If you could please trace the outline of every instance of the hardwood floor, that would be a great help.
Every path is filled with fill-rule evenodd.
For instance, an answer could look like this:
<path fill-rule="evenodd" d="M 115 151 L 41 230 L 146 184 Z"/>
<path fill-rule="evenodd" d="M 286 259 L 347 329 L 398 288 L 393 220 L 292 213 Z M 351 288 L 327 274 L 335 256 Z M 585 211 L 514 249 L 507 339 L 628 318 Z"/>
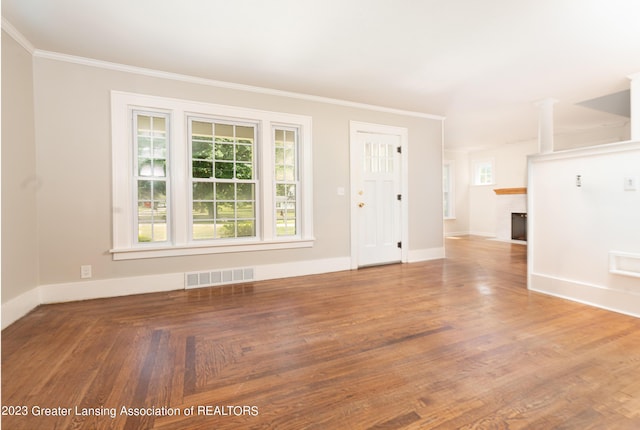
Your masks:
<path fill-rule="evenodd" d="M 640 319 L 527 291 L 526 286 L 526 247 L 471 237 L 446 240 L 448 259 L 421 263 L 374 267 L 354 271 L 222 287 L 41 306 L 2 332 L 2 394 L 3 414 L 25 405 L 28 416 L 2 415 L 2 429 L 435 429 L 640 429 Z M 69 416 L 33 416 L 35 414 L 67 412 Z"/>

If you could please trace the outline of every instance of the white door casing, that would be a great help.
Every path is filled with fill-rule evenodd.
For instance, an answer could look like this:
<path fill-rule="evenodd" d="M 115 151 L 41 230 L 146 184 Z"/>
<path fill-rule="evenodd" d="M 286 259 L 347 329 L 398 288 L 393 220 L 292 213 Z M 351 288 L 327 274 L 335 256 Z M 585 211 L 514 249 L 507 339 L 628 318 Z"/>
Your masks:
<path fill-rule="evenodd" d="M 355 122 L 351 121 L 351 248 L 352 268 L 373 265 L 407 261 L 406 160 L 406 150 L 407 130 L 403 128 Z"/>

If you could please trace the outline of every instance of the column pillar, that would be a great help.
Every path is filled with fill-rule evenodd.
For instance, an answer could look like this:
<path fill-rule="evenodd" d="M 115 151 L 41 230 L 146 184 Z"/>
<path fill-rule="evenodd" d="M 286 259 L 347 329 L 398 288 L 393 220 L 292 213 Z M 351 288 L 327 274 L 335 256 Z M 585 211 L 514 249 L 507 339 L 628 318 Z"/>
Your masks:
<path fill-rule="evenodd" d="M 538 107 L 538 145 L 539 153 L 550 153 L 554 151 L 554 137 L 553 114 L 553 105 L 558 101 L 551 98 L 546 98 L 534 104 Z"/>

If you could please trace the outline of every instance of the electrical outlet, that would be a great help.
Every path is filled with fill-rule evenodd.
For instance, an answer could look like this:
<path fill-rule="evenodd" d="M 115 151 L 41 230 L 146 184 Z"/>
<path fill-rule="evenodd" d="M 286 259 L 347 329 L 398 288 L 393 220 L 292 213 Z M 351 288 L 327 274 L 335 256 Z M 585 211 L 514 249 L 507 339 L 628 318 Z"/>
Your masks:
<path fill-rule="evenodd" d="M 80 269 L 80 275 L 82 279 L 87 279 L 92 277 L 92 266 L 90 265 L 82 265 Z"/>
<path fill-rule="evenodd" d="M 624 190 L 627 191 L 633 191 L 637 190 L 637 186 L 638 178 L 634 176 L 625 176 L 624 179 Z"/>

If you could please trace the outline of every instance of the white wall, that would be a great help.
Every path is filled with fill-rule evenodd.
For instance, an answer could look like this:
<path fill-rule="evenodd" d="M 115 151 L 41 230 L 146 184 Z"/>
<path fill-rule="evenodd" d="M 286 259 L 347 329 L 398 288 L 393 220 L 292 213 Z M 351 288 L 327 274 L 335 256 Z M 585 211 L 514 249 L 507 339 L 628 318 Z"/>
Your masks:
<path fill-rule="evenodd" d="M 78 61 L 38 52 L 33 60 L 27 56 L 27 63 L 33 61 L 33 88 L 30 93 L 20 87 L 16 99 L 24 96 L 34 101 L 31 122 L 24 125 L 26 136 L 35 134 L 35 150 L 32 139 L 27 149 L 33 158 L 25 172 L 37 178 L 38 190 L 25 212 L 34 217 L 27 240 L 37 232 L 38 247 L 29 248 L 36 253 L 28 274 L 38 281 L 35 295 L 43 302 L 48 302 L 182 288 L 181 274 L 194 271 L 256 266 L 271 277 L 286 276 L 348 269 L 350 254 L 350 195 L 339 195 L 338 188 L 349 190 L 349 124 L 350 120 L 408 128 L 408 155 L 409 256 L 443 255 L 441 162 L 442 158 L 442 121 L 438 118 L 301 97 L 290 97 L 273 92 L 254 92 L 212 85 L 192 79 L 174 79 L 161 73 L 149 75 L 125 67 L 111 68 L 89 61 Z M 313 121 L 314 223 L 315 244 L 312 248 L 122 261 L 114 261 L 109 251 L 112 247 L 110 90 L 116 90 L 312 116 Z M 92 265 L 93 279 L 80 280 L 80 265 Z M 22 238 L 12 236 L 2 247 L 19 246 Z M 13 291 L 3 283 L 3 293 Z M 16 84 L 7 78 L 7 86 Z"/>
<path fill-rule="evenodd" d="M 640 178 L 640 143 L 625 142 L 530 157 L 529 162 L 529 288 L 535 290 L 625 313 L 640 316 L 640 278 L 612 273 L 610 269 L 610 252 L 630 253 L 633 257 L 625 263 L 640 273 L 640 186 L 635 190 L 624 190 L 624 177 Z M 576 186 L 576 175 L 581 175 L 582 187 Z"/>
<path fill-rule="evenodd" d="M 444 162 L 450 162 L 453 169 L 453 180 L 455 208 L 455 219 L 444 219 L 444 231 L 445 235 L 465 235 L 469 233 L 469 177 L 468 154 L 466 151 L 444 151 Z"/>
<path fill-rule="evenodd" d="M 497 227 L 496 223 L 497 215 L 496 211 L 497 203 L 497 196 L 493 190 L 499 188 L 518 188 L 527 186 L 527 155 L 535 154 L 538 150 L 537 141 L 526 141 L 517 143 L 501 145 L 501 146 L 484 150 L 471 152 L 468 157 L 469 163 L 469 177 L 472 178 L 472 171 L 474 162 L 480 160 L 494 160 L 494 184 L 481 186 L 469 185 L 469 200 L 470 234 L 495 237 Z"/>
<path fill-rule="evenodd" d="M 573 131 L 565 133 L 559 132 L 554 135 L 554 151 L 559 151 L 573 149 L 590 146 L 626 141 L 630 139 L 630 124 L 626 123 L 622 125 L 615 125 L 607 127 L 599 127 L 581 131 Z"/>
<path fill-rule="evenodd" d="M 2 38 L 2 269 L 2 304 L 7 303 L 34 289 L 38 284 L 37 233 L 37 220 L 36 201 L 39 190 L 40 180 L 36 172 L 35 139 L 34 135 L 33 74 L 31 54 L 3 31 Z M 29 297 L 24 299 L 17 307 L 31 306 Z"/>

